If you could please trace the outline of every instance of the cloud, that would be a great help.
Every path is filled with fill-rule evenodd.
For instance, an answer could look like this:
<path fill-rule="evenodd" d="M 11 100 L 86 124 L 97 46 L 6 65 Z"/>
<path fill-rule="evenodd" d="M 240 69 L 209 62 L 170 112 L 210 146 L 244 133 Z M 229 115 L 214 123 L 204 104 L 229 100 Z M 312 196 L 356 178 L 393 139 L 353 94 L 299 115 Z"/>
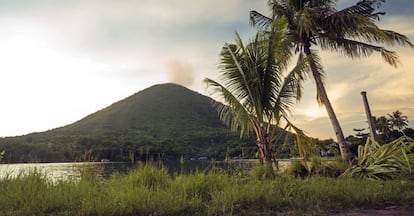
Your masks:
<path fill-rule="evenodd" d="M 167 60 L 164 65 L 167 73 L 168 79 L 169 81 L 189 87 L 194 83 L 194 77 L 195 79 L 194 71 L 191 65 L 186 62 L 174 59 L 172 60 Z"/>
<path fill-rule="evenodd" d="M 84 48 L 88 46 L 98 48 L 102 47 L 139 45 L 151 43 L 154 45 L 159 44 L 173 44 L 173 42 L 185 42 L 189 37 L 193 40 L 211 36 L 223 34 L 227 31 L 231 34 L 234 30 L 241 30 L 237 27 L 243 23 L 248 28 L 248 14 L 251 9 L 263 10 L 266 4 L 260 1 L 240 0 L 232 0 L 222 1 L 216 0 L 206 1 L 172 0 L 167 1 L 161 0 L 125 0 L 121 1 L 101 0 L 76 0 L 68 1 L 38 0 L 29 2 L 18 0 L 5 0 L 0 6 L 0 11 L 4 11 L 3 15 L 11 15 L 19 18 L 48 23 L 52 23 L 53 28 L 61 33 L 63 37 L 71 38 L 79 36 L 78 40 L 88 40 L 78 44 Z M 160 38 L 164 40 L 153 41 Z"/>
<path fill-rule="evenodd" d="M 20 88 L 35 89 L 44 105 L 32 116 L 39 116 L 40 110 L 44 110 L 46 114 L 51 112 L 47 106 L 56 111 L 75 113 L 75 111 L 66 111 L 67 101 L 60 101 L 50 104 L 51 92 L 60 92 L 65 96 L 59 98 L 74 98 L 69 102 L 82 108 L 90 106 L 87 110 L 80 111 L 71 121 L 99 107 L 122 98 L 151 85 L 162 82 L 175 82 L 197 90 L 202 93 L 206 91 L 202 80 L 206 77 L 216 79 L 218 72 L 219 53 L 224 42 L 232 42 L 236 30 L 246 39 L 253 36 L 255 30 L 249 26 L 249 11 L 253 9 L 268 15 L 266 1 L 238 0 L 204 0 L 200 1 L 184 0 L 124 0 L 120 1 L 106 0 L 2 0 L 0 6 L 0 39 L 5 59 L 13 57 L 10 61 L 3 61 L 1 75 L 8 73 L 3 67 L 10 65 L 14 72 L 6 83 L 13 89 L 21 82 L 17 77 L 27 77 L 27 84 Z M 351 60 L 336 54 L 320 52 L 326 73 L 326 83 L 328 94 L 345 131 L 349 131 L 356 124 L 365 124 L 360 90 L 366 90 L 375 115 L 382 115 L 399 109 L 410 118 L 414 118 L 414 101 L 412 84 L 414 65 L 413 61 L 414 53 L 411 49 L 396 47 L 401 59 L 402 66 L 395 69 L 383 63 L 381 57 L 375 55 L 364 60 Z M 312 136 L 335 137 L 324 109 L 318 114 L 315 101 L 316 93 L 313 80 L 309 79 L 304 86 L 304 98 L 294 111 L 295 118 Z M 394 2 L 389 0 L 382 7 L 388 13 L 378 24 L 385 28 L 405 34 L 414 40 L 414 28 L 412 19 L 407 12 L 412 9 L 412 0 L 399 0 Z M 34 91 L 22 91 L 21 95 L 17 95 L 10 90 L 2 92 L 10 94 L 10 98 L 19 98 Z M 337 7 L 354 4 L 356 0 L 340 0 Z M 15 51 L 21 50 L 14 55 L 4 51 L 6 46 Z M 51 86 L 55 89 L 51 91 L 45 88 L 39 93 L 39 86 Z M 26 107 L 10 101 L 11 110 L 15 107 Z M 17 122 L 18 126 L 31 124 L 27 122 Z M 36 119 L 33 124 L 42 122 Z M 21 46 L 20 50 L 12 46 Z M 92 103 L 90 98 L 97 98 Z M 29 83 L 38 82 L 35 86 Z"/>

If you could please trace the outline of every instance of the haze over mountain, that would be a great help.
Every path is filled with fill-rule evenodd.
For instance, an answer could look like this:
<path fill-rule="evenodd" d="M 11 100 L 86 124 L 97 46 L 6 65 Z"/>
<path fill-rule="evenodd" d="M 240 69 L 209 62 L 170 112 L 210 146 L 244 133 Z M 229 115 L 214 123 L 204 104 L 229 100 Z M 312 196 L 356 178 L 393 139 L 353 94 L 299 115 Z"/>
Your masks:
<path fill-rule="evenodd" d="M 160 155 L 166 158 L 177 158 L 183 155 L 187 157 L 209 157 L 222 158 L 227 154 L 234 156 L 240 155 L 242 146 L 254 149 L 254 143 L 250 141 L 241 141 L 236 133 L 232 133 L 219 119 L 216 111 L 211 105 L 211 98 L 207 97 L 176 84 L 161 84 L 153 86 L 115 103 L 72 124 L 44 132 L 15 137 L 11 137 L 0 140 L 0 149 L 6 149 L 5 161 L 15 162 L 38 161 L 70 161 L 79 160 L 83 161 L 98 160 L 105 158 L 112 160 L 132 160 L 146 156 Z"/>

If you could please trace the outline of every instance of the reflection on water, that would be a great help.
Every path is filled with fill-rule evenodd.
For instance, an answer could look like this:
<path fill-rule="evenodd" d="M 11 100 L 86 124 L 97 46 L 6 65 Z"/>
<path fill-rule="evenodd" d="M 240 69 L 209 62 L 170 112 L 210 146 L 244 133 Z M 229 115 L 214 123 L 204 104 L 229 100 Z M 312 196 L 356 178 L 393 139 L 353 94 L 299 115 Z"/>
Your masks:
<path fill-rule="evenodd" d="M 0 164 L 0 179 L 9 178 L 14 178 L 35 171 L 45 175 L 46 178 L 54 182 L 69 180 L 78 180 L 81 176 L 81 172 L 86 168 L 92 168 L 97 170 L 101 178 L 106 178 L 115 173 L 126 173 L 140 165 L 141 163 L 136 164 L 121 162 L 89 162 L 85 163 L 35 163 L 13 164 Z M 210 170 L 215 167 L 218 167 L 231 172 L 231 171 L 244 170 L 253 165 L 250 163 L 229 163 L 205 161 L 184 161 L 184 163 L 180 163 L 179 161 L 168 161 L 162 163 L 162 166 L 166 167 L 171 174 L 181 173 L 190 173 L 198 171 L 201 172 L 205 172 Z M 154 164 L 161 166 L 160 162 Z"/>

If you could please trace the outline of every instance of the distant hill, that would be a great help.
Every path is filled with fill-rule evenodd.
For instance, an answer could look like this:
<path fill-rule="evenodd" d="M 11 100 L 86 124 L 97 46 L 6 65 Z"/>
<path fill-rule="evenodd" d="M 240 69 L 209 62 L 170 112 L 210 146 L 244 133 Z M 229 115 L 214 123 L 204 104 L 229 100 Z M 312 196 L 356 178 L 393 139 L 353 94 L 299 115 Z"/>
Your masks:
<path fill-rule="evenodd" d="M 188 158 L 207 157 L 222 158 L 226 156 L 238 156 L 242 154 L 252 154 L 254 147 L 254 142 L 250 140 L 240 140 L 237 134 L 231 132 L 220 121 L 215 110 L 211 105 L 211 99 L 181 86 L 174 84 L 162 84 L 153 86 L 115 103 L 72 124 L 59 128 L 40 133 L 35 133 L 24 136 L 0 139 L 0 149 L 6 149 L 6 154 L 4 160 L 8 162 L 20 162 L 35 161 L 39 162 L 58 161 L 91 161 L 104 159 L 117 160 L 133 160 L 154 157 L 160 157 L 168 159 L 176 159 L 182 155 Z"/>

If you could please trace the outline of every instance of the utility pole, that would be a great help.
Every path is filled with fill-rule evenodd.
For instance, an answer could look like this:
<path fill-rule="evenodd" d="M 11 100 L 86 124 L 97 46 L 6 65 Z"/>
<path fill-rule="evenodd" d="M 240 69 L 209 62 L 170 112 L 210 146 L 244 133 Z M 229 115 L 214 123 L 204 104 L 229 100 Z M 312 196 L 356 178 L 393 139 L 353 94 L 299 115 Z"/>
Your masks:
<path fill-rule="evenodd" d="M 362 91 L 361 93 L 363 100 L 365 109 L 366 117 L 367 115 L 368 124 L 370 129 L 371 137 L 377 142 L 378 142 L 378 138 L 376 132 L 375 121 L 374 123 L 373 119 L 369 105 L 367 97 L 367 93 L 366 91 Z"/>

